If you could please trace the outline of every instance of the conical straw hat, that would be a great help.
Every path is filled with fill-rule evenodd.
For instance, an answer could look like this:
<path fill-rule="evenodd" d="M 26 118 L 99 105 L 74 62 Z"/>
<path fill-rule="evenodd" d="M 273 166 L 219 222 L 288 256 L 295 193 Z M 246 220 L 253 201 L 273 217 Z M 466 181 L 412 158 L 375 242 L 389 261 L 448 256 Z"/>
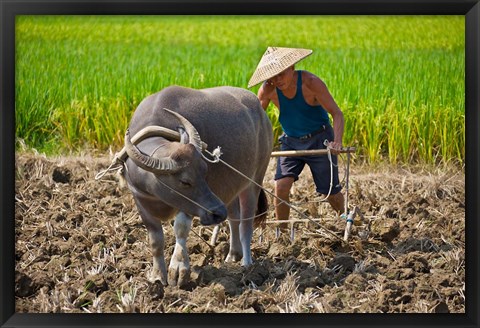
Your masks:
<path fill-rule="evenodd" d="M 256 85 L 278 74 L 311 54 L 313 51 L 308 49 L 294 48 L 268 47 L 261 59 L 248 84 L 248 88 Z"/>

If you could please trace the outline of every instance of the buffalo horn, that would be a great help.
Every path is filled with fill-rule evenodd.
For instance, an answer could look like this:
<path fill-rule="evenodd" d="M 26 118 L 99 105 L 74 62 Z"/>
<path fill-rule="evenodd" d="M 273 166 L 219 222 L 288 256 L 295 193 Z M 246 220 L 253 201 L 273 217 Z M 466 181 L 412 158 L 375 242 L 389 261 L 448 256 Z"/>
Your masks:
<path fill-rule="evenodd" d="M 186 118 L 179 114 L 166 108 L 163 109 L 165 110 L 176 117 L 181 123 L 184 127 L 189 137 L 189 143 L 193 145 L 199 152 L 202 152 L 202 142 L 199 134 L 195 127 L 189 122 Z"/>
<path fill-rule="evenodd" d="M 129 129 L 127 129 L 125 136 L 125 148 L 128 155 L 138 166 L 150 172 L 158 174 L 170 174 L 175 172 L 181 168 L 176 161 L 169 157 L 163 158 L 161 159 L 146 155 L 142 152 L 131 142 L 130 137 Z"/>

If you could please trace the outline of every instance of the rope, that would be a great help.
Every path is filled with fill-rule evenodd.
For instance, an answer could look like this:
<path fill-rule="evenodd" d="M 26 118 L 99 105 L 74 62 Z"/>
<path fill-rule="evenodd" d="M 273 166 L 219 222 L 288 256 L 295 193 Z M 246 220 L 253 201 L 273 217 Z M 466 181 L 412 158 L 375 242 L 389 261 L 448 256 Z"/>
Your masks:
<path fill-rule="evenodd" d="M 206 161 L 214 164 L 219 162 L 220 158 L 220 157 L 223 153 L 221 151 L 221 147 L 219 146 L 217 146 L 212 153 L 205 149 L 205 150 L 209 155 L 213 157 L 213 160 L 212 160 L 208 158 L 202 153 L 201 154 L 204 159 Z"/>
<path fill-rule="evenodd" d="M 119 172 L 120 171 L 123 169 L 123 163 L 125 163 L 116 157 L 113 158 L 112 162 L 107 169 L 101 171 L 95 175 L 95 180 L 99 180 L 103 178 L 107 173 L 115 171 Z"/>
<path fill-rule="evenodd" d="M 328 194 L 322 199 L 318 202 L 321 202 L 326 201 L 329 197 L 331 193 L 331 191 L 333 187 L 333 167 L 334 165 L 332 160 L 331 153 L 330 149 L 331 149 L 328 145 L 328 141 L 326 138 L 324 141 L 324 144 L 327 148 L 327 154 L 330 164 L 330 182 Z"/>
<path fill-rule="evenodd" d="M 201 153 L 202 157 L 208 162 L 215 164 L 221 161 L 223 162 L 220 158 L 220 156 L 224 154 L 221 152 L 221 148 L 222 147 L 218 146 L 212 151 L 214 152 L 209 152 L 209 151 L 205 149 L 205 152 L 212 157 L 214 159 L 210 159 L 206 157 L 203 153 Z M 253 216 L 248 218 L 240 219 L 229 218 L 229 220 L 234 221 L 244 221 L 253 220 L 258 217 L 260 217 L 263 215 L 268 214 L 268 210 L 264 212 Z M 247 179 L 249 180 L 253 182 L 254 181 L 249 178 Z"/>
<path fill-rule="evenodd" d="M 258 187 L 265 191 L 266 193 L 280 201 L 280 204 L 285 204 L 300 215 L 304 219 L 309 221 L 316 225 L 321 229 L 343 242 L 344 240 L 339 237 L 333 232 L 323 227 L 318 223 L 314 221 L 298 209 L 292 204 L 280 198 L 247 176 L 237 169 L 220 158 L 222 154 L 220 145 L 211 152 L 206 149 L 203 150 L 214 159 L 208 159 L 202 152 L 201 155 L 206 161 L 214 164 L 220 162 Z M 121 159 L 115 156 L 108 168 L 98 173 L 95 177 L 96 181 L 104 177 L 108 172 L 117 171 L 121 171 L 125 166 L 125 162 Z M 331 172 L 329 192 L 325 198 L 318 202 L 325 201 L 330 196 L 333 185 L 333 166 L 335 165 L 332 160 L 330 148 L 327 144 L 327 139 L 323 142 L 327 147 L 327 154 L 330 164 L 330 172 Z M 211 214 L 213 214 L 212 212 L 197 202 L 166 184 L 162 181 L 158 179 L 158 181 L 168 189 Z M 242 219 L 243 221 L 248 220 L 252 220 L 269 212 L 265 211 L 264 213 L 258 214 L 252 217 Z M 230 218 L 230 220 L 240 220 Z"/>
<path fill-rule="evenodd" d="M 256 182 L 250 178 L 234 167 L 224 161 L 218 156 L 216 159 L 220 162 L 228 167 L 232 170 L 251 182 L 263 190 L 270 195 L 288 206 L 302 217 L 307 220 L 317 225 L 321 229 L 327 232 L 331 235 L 343 242 L 344 241 L 333 232 L 323 227 L 318 223 L 314 221 L 306 215 L 296 208 L 290 203 L 280 198 L 274 194 L 267 190 L 261 185 Z M 205 150 L 208 154 L 214 157 L 213 153 L 211 153 L 207 150 Z M 331 171 L 333 171 L 333 167 L 331 167 Z M 333 173 L 331 179 L 333 181 Z M 332 192 L 330 188 L 329 193 Z M 332 185 L 334 183 L 331 183 L 331 187 Z M 330 154 L 330 148 L 329 151 Z M 332 163 L 333 166 L 333 162 Z"/>
<path fill-rule="evenodd" d="M 214 213 L 197 202 L 187 196 L 186 196 L 180 192 L 169 186 L 159 179 L 156 180 L 159 182 L 168 189 L 173 192 L 187 200 L 196 205 L 210 214 L 212 214 Z"/>

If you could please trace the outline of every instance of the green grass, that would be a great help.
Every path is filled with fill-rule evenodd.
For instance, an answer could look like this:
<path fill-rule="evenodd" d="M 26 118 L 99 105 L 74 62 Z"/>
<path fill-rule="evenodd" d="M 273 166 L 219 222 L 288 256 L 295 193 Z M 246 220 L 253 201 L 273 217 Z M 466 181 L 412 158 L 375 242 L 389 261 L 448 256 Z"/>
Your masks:
<path fill-rule="evenodd" d="M 433 164 L 453 162 L 463 164 L 465 156 L 464 16 L 456 16 L 17 16 L 16 27 L 16 135 L 29 146 L 48 153 L 61 153 L 93 147 L 102 150 L 121 147 L 125 129 L 135 108 L 144 97 L 172 84 L 201 88 L 223 85 L 245 87 L 267 45 L 312 48 L 315 52 L 296 67 L 312 71 L 324 80 L 344 113 L 346 120 L 344 144 L 358 147 L 357 157 L 368 162 L 410 163 L 415 162 Z M 276 136 L 281 132 L 275 108 L 271 105 L 267 111 L 274 124 Z M 250 90 L 257 92 L 258 85 Z"/>

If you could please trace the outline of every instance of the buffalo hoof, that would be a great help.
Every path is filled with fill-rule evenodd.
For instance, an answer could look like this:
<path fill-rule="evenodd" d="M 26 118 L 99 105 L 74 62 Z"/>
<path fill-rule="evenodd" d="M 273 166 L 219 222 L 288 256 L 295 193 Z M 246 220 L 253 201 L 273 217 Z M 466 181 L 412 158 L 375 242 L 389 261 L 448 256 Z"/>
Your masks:
<path fill-rule="evenodd" d="M 171 286 L 177 286 L 181 288 L 185 287 L 188 283 L 190 278 L 190 268 L 187 266 L 182 262 L 174 261 L 174 262 L 170 264 L 168 274 L 168 284 Z"/>
<path fill-rule="evenodd" d="M 166 274 L 162 274 L 161 271 L 153 269 L 152 270 L 148 276 L 148 280 L 152 283 L 159 281 L 165 286 L 167 286 L 167 281 Z"/>
<path fill-rule="evenodd" d="M 225 260 L 225 262 L 230 263 L 238 262 L 242 259 L 243 255 L 235 252 L 230 252 L 227 256 Z"/>

